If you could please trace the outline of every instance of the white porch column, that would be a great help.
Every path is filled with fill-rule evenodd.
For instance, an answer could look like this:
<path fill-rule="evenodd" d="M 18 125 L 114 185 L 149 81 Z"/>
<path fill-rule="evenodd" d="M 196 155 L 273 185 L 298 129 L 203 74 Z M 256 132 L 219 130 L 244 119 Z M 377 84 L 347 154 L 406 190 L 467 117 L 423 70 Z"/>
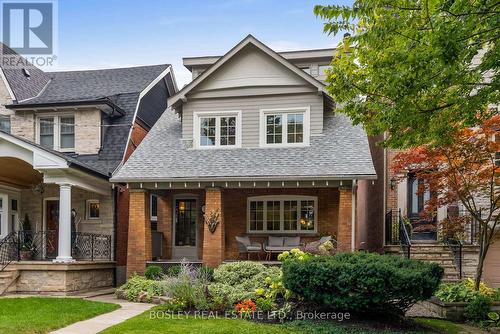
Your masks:
<path fill-rule="evenodd" d="M 60 193 L 59 200 L 59 221 L 58 244 L 58 255 L 54 261 L 55 262 L 73 262 L 74 260 L 71 255 L 71 184 L 59 184 Z"/>

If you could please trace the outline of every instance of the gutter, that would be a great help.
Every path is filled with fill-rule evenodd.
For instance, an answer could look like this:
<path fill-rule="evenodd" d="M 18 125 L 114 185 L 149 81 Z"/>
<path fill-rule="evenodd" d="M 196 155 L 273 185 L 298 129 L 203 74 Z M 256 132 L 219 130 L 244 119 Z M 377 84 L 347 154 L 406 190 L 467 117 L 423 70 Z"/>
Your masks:
<path fill-rule="evenodd" d="M 177 178 L 132 178 L 112 177 L 109 182 L 117 182 L 115 183 L 124 182 L 132 183 L 147 182 L 210 182 L 225 181 L 229 182 L 234 181 L 298 181 L 330 180 L 349 181 L 354 179 L 363 180 L 377 180 L 377 174 L 361 174 L 359 175 L 352 175 L 312 176 L 288 176 L 284 177 L 268 176 L 263 176 L 227 177 L 211 177 Z"/>
<path fill-rule="evenodd" d="M 98 105 L 103 104 L 108 106 L 114 111 L 118 112 L 121 116 L 125 115 L 125 111 L 114 103 L 108 97 L 90 100 L 69 101 L 61 102 L 34 103 L 29 104 L 21 103 L 5 105 L 6 108 L 16 110 L 28 109 L 45 108 L 67 107 L 87 105 Z"/>

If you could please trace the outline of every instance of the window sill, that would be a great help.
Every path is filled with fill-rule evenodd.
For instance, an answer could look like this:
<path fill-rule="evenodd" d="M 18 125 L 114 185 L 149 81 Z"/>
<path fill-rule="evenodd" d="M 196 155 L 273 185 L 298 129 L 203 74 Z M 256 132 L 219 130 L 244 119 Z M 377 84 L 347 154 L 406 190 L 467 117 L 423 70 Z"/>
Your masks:
<path fill-rule="evenodd" d="M 317 231 L 266 231 L 268 232 L 262 231 L 248 231 L 245 233 L 255 236 L 266 236 L 270 235 L 283 236 L 293 236 L 302 235 L 313 236 L 317 236 L 319 235 Z"/>

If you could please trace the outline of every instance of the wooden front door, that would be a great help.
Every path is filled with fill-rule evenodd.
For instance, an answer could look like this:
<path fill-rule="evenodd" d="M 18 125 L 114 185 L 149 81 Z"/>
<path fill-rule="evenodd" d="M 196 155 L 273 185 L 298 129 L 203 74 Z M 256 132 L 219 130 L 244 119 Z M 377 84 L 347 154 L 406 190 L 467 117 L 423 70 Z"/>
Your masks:
<path fill-rule="evenodd" d="M 46 202 L 46 234 L 45 238 L 46 242 L 46 258 L 54 258 L 57 256 L 58 246 L 58 239 L 59 217 L 59 200 L 50 200 Z"/>
<path fill-rule="evenodd" d="M 426 211 L 426 206 L 432 195 L 428 189 L 421 193 L 420 189 L 424 187 L 424 180 L 416 178 L 410 174 L 408 180 L 408 217 L 411 221 L 412 225 L 412 233 L 411 238 L 414 240 L 422 240 L 433 241 L 437 239 L 437 224 L 436 217 L 430 216 Z"/>

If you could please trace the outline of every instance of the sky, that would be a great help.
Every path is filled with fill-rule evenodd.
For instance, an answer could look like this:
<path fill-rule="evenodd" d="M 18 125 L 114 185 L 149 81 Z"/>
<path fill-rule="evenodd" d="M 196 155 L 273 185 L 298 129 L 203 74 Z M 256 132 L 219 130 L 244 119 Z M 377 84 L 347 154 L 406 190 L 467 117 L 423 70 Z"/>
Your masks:
<path fill-rule="evenodd" d="M 253 35 L 276 51 L 323 48 L 336 46 L 341 37 L 329 36 L 323 33 L 323 22 L 314 16 L 313 7 L 317 4 L 349 4 L 348 0 L 174 0 L 58 0 L 58 62 L 56 70 L 93 69 L 169 63 L 173 65 L 176 78 L 180 88 L 191 80 L 190 72 L 182 65 L 182 58 L 190 56 L 223 55 L 248 34 Z"/>

